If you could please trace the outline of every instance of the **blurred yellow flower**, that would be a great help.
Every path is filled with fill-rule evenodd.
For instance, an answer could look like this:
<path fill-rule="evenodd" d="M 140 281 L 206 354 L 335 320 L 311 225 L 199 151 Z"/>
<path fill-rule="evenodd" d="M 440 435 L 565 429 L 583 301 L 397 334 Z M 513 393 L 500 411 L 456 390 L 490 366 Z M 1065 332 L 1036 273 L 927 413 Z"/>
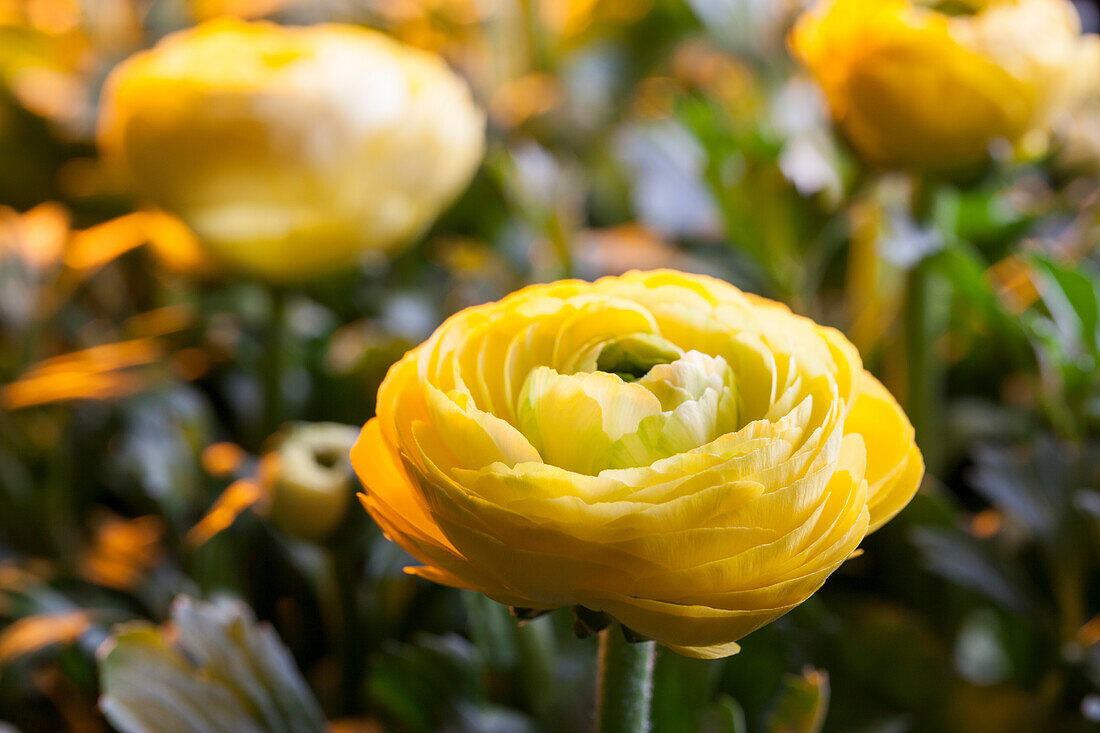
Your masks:
<path fill-rule="evenodd" d="M 1016 143 L 1033 131 L 1045 133 L 1053 118 L 1063 111 L 1095 72 L 1099 46 L 1096 35 L 1082 35 L 1079 17 L 1070 0 L 995 0 L 979 4 L 973 14 L 948 15 L 904 0 L 823 0 L 801 17 L 791 35 L 791 48 L 822 86 L 836 121 L 858 153 L 873 165 L 939 172 L 959 171 L 983 162 L 994 139 Z"/>
<path fill-rule="evenodd" d="M 447 585 L 473 589 L 514 607 L 542 610 L 572 604 L 606 613 L 634 631 L 693 657 L 719 657 L 737 652 L 737 640 L 803 602 L 856 550 L 863 537 L 905 507 L 922 479 L 923 465 L 909 422 L 888 391 L 862 368 L 857 350 L 839 333 L 717 280 L 668 270 L 533 286 L 498 302 L 461 311 L 391 368 L 379 392 L 377 417 L 366 423 L 351 458 L 366 488 L 362 503 L 389 536 L 425 565 L 409 571 Z"/>
<path fill-rule="evenodd" d="M 278 282 L 294 282 L 351 265 L 364 250 L 391 250 L 417 237 L 469 181 L 483 154 L 485 115 L 473 104 L 468 87 L 438 57 L 403 46 L 376 32 L 350 26 L 328 25 L 295 28 L 221 18 L 172 35 L 119 65 L 107 81 L 99 126 L 100 145 L 106 156 L 120 165 L 141 195 L 182 218 L 217 257 L 241 271 Z"/>

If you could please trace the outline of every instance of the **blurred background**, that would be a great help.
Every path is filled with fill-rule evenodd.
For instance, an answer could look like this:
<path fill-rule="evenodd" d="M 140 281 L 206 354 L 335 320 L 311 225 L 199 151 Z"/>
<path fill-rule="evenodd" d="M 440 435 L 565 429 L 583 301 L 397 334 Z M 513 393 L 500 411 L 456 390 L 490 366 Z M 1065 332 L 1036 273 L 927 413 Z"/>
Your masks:
<path fill-rule="evenodd" d="M 930 469 L 919 496 L 806 604 L 743 640 L 739 656 L 702 662 L 659 651 L 654 731 L 968 731 L 1089 731 L 1100 724 L 1100 92 L 1075 94 L 1036 132 L 990 143 L 981 162 L 956 172 L 874 159 L 842 124 L 825 77 L 793 58 L 787 37 L 804 4 L 791 0 L 0 0 L 0 721 L 0 731 L 112 731 L 97 702 L 105 690 L 123 710 L 141 688 L 167 706 L 182 691 L 204 701 L 201 680 L 169 647 L 188 628 L 222 650 L 225 669 L 251 665 L 265 688 L 292 690 L 311 720 L 258 730 L 411 731 L 584 731 L 591 714 L 595 639 L 575 639 L 567 610 L 518 627 L 504 606 L 403 574 L 411 559 L 385 539 L 354 500 L 340 448 L 355 430 L 373 414 L 375 391 L 388 366 L 450 314 L 534 282 L 670 267 L 717 276 L 844 331 L 907 409 Z M 390 256 L 366 252 L 352 266 L 287 288 L 218 265 L 183 220 L 153 208 L 98 153 L 96 131 L 104 79 L 121 60 L 172 32 L 221 15 L 299 25 L 331 21 L 365 26 L 440 56 L 467 82 L 488 119 L 485 157 L 468 187 L 423 234 Z M 333 472 L 320 482 L 292 474 L 296 450 Z M 933 9 L 951 18 L 967 18 L 988 3 L 950 2 Z M 1077 4 L 1084 32 L 1100 27 L 1096 3 Z M 1096 80 L 1100 72 L 1084 55 L 1073 72 Z M 290 664 L 253 662 L 273 645 Z M 952 100 L 919 99 L 932 117 Z"/>

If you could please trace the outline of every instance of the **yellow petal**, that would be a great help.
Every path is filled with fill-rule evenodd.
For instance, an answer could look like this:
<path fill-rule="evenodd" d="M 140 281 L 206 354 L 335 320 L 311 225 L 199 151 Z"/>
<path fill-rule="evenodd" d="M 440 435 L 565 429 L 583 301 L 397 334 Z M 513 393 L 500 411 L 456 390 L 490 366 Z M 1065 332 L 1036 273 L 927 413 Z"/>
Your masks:
<path fill-rule="evenodd" d="M 521 430 L 548 463 L 583 474 L 594 475 L 609 465 L 613 443 L 625 434 L 634 432 L 643 418 L 661 413 L 660 403 L 654 395 L 642 386 L 625 382 L 618 376 L 601 372 L 562 375 L 547 367 L 539 367 L 530 374 L 520 396 L 517 418 Z"/>
<path fill-rule="evenodd" d="M 909 502 L 919 486 L 923 475 L 923 461 L 914 441 L 914 430 L 895 399 L 878 380 L 865 371 L 860 382 L 861 390 L 845 423 L 845 433 L 861 435 L 867 449 L 868 502 L 871 514 L 871 531 L 875 530 L 891 518 Z"/>

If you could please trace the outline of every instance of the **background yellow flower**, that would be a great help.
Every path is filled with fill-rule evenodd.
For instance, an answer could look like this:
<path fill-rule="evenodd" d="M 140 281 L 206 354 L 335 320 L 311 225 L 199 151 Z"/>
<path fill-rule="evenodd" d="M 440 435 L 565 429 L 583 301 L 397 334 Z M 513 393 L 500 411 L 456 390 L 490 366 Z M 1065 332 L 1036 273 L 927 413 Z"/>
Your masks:
<path fill-rule="evenodd" d="M 276 281 L 296 281 L 351 265 L 364 250 L 393 250 L 417 237 L 467 184 L 482 156 L 485 117 L 472 101 L 468 87 L 436 56 L 404 46 L 381 34 L 352 26 L 327 25 L 298 28 L 220 19 L 172 35 L 117 67 L 106 84 L 98 136 L 103 152 L 125 171 L 140 196 L 182 217 L 219 258 L 245 272 Z"/>
<path fill-rule="evenodd" d="M 1080 18 L 1069 0 L 995 0 L 976 7 L 973 14 L 947 15 L 905 0 L 824 0 L 800 18 L 791 35 L 792 52 L 807 66 L 825 92 L 834 117 L 854 147 L 870 164 L 936 171 L 961 170 L 981 162 L 996 138 L 1015 143 L 1032 130 L 1042 132 L 1079 92 L 1090 60 L 1096 60 L 1096 36 L 1081 36 Z"/>

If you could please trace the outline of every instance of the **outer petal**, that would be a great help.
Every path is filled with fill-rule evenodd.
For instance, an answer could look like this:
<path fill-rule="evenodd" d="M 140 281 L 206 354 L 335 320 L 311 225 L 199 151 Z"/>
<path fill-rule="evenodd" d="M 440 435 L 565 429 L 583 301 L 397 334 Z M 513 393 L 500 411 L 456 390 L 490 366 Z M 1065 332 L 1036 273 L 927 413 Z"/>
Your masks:
<path fill-rule="evenodd" d="M 512 605 L 538 607 L 538 603 L 503 589 L 499 580 L 476 569 L 465 559 L 444 535 L 429 514 L 426 506 L 382 436 L 379 418 L 374 418 L 366 424 L 351 452 L 352 465 L 367 491 L 359 496 L 364 506 L 388 537 L 429 567 L 412 569 L 416 573 L 447 585 L 484 592 Z"/>
<path fill-rule="evenodd" d="M 845 433 L 862 435 L 867 451 L 868 506 L 871 514 L 870 532 L 876 530 L 906 506 L 918 489 L 924 472 L 923 459 L 915 443 L 914 431 L 906 416 L 889 391 L 870 373 L 864 372 L 860 384 L 861 390 L 845 423 Z"/>

